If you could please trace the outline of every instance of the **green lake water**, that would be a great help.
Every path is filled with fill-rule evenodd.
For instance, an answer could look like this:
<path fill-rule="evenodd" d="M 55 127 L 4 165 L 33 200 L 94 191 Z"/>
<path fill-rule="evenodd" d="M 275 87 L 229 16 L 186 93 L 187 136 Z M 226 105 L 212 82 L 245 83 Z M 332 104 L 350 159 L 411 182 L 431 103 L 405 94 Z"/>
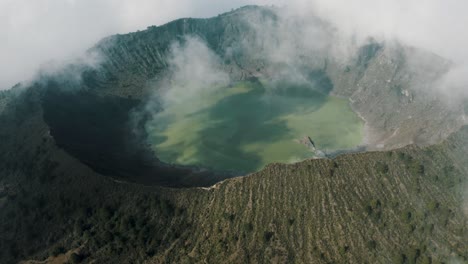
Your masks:
<path fill-rule="evenodd" d="M 241 82 L 232 87 L 215 88 L 203 90 L 189 96 L 182 97 L 175 103 L 169 104 L 150 121 L 146 126 L 151 144 L 160 160 L 169 163 L 184 165 L 193 165 L 220 170 L 232 170 L 242 172 L 252 172 L 260 169 L 269 163 L 276 162 L 290 163 L 313 157 L 314 153 L 297 141 L 305 136 L 310 136 L 314 141 L 317 148 L 321 150 L 335 150 L 351 148 L 360 145 L 363 135 L 363 123 L 349 106 L 347 100 L 325 95 L 307 87 L 296 86 L 270 87 L 259 82 Z"/>

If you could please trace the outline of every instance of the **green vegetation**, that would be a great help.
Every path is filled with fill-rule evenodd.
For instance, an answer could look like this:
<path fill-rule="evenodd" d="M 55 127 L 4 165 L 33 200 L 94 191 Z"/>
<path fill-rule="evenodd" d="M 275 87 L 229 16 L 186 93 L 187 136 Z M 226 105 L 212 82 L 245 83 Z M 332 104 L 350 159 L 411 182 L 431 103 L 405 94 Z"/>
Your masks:
<path fill-rule="evenodd" d="M 0 186 L 8 185 L 8 192 L 2 192 L 0 202 L 0 263 L 10 263 L 28 259 L 39 260 L 73 250 L 69 257 L 71 263 L 90 263 L 141 262 L 145 261 L 181 263 L 206 262 L 237 262 L 252 263 L 277 261 L 281 262 L 360 263 L 364 260 L 373 263 L 442 263 L 454 257 L 466 262 L 467 229 L 463 225 L 465 217 L 460 209 L 461 193 L 458 183 L 463 177 L 462 156 L 456 153 L 464 151 L 468 130 L 463 130 L 444 144 L 424 149 L 409 147 L 396 151 L 344 155 L 332 160 L 325 159 L 311 160 L 289 165 L 271 164 L 263 170 L 248 177 L 236 178 L 219 183 L 211 189 L 168 189 L 120 183 L 96 173 L 56 147 L 53 140 L 46 134 L 47 126 L 43 126 L 42 116 L 31 110 L 20 123 L 0 115 L 4 125 L 1 130 L 11 138 L 0 142 L 1 149 L 15 149 L 14 156 L 6 152 L 0 153 Z M 424 165 L 424 171 L 414 170 L 413 164 Z M 23 148 L 24 138 L 28 138 L 28 148 Z M 462 160 L 448 158 L 451 153 Z"/>
<path fill-rule="evenodd" d="M 233 53 L 233 57 L 223 58 L 235 80 L 247 80 L 257 68 L 255 75 L 266 75 L 279 65 L 268 65 L 263 56 L 233 49 L 243 39 L 255 52 L 263 50 L 252 37 L 254 32 L 245 27 L 246 13 L 249 18 L 261 17 L 265 22 L 276 15 L 269 9 L 249 7 L 211 20 L 201 19 L 183 19 L 137 33 L 113 36 L 99 43 L 94 49 L 107 59 L 99 69 L 86 69 L 81 75 L 82 82 L 78 84 L 61 76 L 45 78 L 14 94 L 2 93 L 0 99 L 0 263 L 17 263 L 23 260 L 43 260 L 65 252 L 72 263 L 400 263 L 433 263 L 467 262 L 468 229 L 462 209 L 466 187 L 468 140 L 468 127 L 463 128 L 443 143 L 425 148 L 409 146 L 394 151 L 348 154 L 332 159 L 307 160 L 290 165 L 274 163 L 249 176 L 225 180 L 210 188 L 173 189 L 141 185 L 148 182 L 168 186 L 192 186 L 206 175 L 158 163 L 150 153 L 130 148 L 123 139 L 128 136 L 128 113 L 141 100 L 147 97 L 153 81 L 164 77 L 171 43 L 185 35 L 197 35 L 219 54 Z M 371 44 L 360 49 L 355 63 L 344 69 L 331 60 L 315 61 L 323 78 L 313 78 L 323 87 L 334 83 L 333 94 L 351 98 L 355 108 L 376 128 L 377 136 L 388 135 L 392 130 L 396 133 L 384 147 L 400 145 L 414 139 L 424 143 L 434 135 L 448 134 L 457 127 L 460 112 L 449 113 L 428 96 L 431 108 L 424 97 L 395 96 L 397 90 L 407 90 L 407 82 L 432 82 L 433 78 L 422 75 L 408 80 L 407 64 L 403 57 L 407 50 L 396 50 L 399 55 L 393 58 L 381 45 Z M 326 96 L 330 90 L 319 90 L 323 97 L 311 104 L 307 99 L 318 98 L 293 89 L 294 97 L 278 86 L 281 97 L 288 97 L 283 106 L 265 117 L 253 111 L 229 111 L 238 120 L 253 114 L 255 121 L 277 121 L 268 124 L 279 136 L 278 140 L 293 139 L 299 135 L 288 135 L 283 129 L 295 128 L 311 134 L 320 148 L 350 144 L 360 138 L 361 122 L 351 122 L 350 131 L 337 130 L 329 143 L 314 125 L 306 121 L 313 115 L 325 116 L 324 125 L 334 116 L 346 113 L 350 121 L 356 118 L 344 100 Z M 236 86 L 220 91 L 219 98 L 206 97 L 209 110 L 195 114 L 194 120 L 204 116 L 228 125 L 222 129 L 193 124 L 188 127 L 201 129 L 205 136 L 233 130 L 224 119 L 224 108 L 240 102 L 252 105 L 258 102 L 255 94 L 263 95 L 262 85 L 256 87 Z M 239 136 L 240 152 L 252 154 L 251 168 L 261 167 L 263 154 L 251 143 L 259 140 Z M 49 93 L 63 88 L 74 90 L 66 95 Z M 204 141 L 187 137 L 188 141 L 197 144 Z M 434 60 L 436 66 L 447 65 L 441 60 Z M 185 134 L 168 140 L 182 140 Z M 261 102 L 257 106 L 264 109 L 268 104 Z M 429 72 L 445 72 L 436 67 Z M 152 139 L 162 144 L 167 139 Z M 135 180 L 139 185 L 121 180 Z M 297 110 L 291 102 L 299 102 Z"/>

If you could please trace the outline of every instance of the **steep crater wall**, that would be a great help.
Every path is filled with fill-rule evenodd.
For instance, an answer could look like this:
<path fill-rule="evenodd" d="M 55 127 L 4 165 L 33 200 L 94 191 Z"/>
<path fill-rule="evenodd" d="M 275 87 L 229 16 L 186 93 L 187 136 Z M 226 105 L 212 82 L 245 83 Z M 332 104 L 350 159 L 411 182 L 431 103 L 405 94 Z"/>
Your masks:
<path fill-rule="evenodd" d="M 43 94 L 42 105 L 44 112 L 44 120 L 50 128 L 50 132 L 59 147 L 63 149 L 97 172 L 121 180 L 146 184 L 174 187 L 208 186 L 228 176 L 181 166 L 171 166 L 160 162 L 156 157 L 134 134 L 136 128 L 131 125 L 130 113 L 138 107 L 140 101 L 109 96 L 101 97 L 85 91 L 69 92 L 63 92 L 52 89 Z"/>
<path fill-rule="evenodd" d="M 87 92 L 52 92 L 59 87 L 49 86 L 49 91 L 44 97 L 45 118 L 57 143 L 64 149 L 96 170 L 110 176 L 133 181 L 171 186 L 189 186 L 208 185 L 232 175 L 216 174 L 199 169 L 169 166 L 158 161 L 140 140 L 135 140 L 133 132 L 137 128 L 130 120 L 130 113 L 137 108 L 146 114 L 145 102 L 159 90 L 158 84 L 169 72 L 169 62 L 172 43 L 185 41 L 185 36 L 194 36 L 202 40 L 221 60 L 220 68 L 227 73 L 232 81 L 241 81 L 256 78 L 271 78 L 278 74 L 287 75 L 291 67 L 302 77 L 311 72 L 321 72 L 329 82 L 333 95 L 349 99 L 352 107 L 366 122 L 366 137 L 365 144 L 367 149 L 392 149 L 414 143 L 425 145 L 439 142 L 464 124 L 464 111 L 461 105 L 448 105 L 434 93 L 428 92 L 432 85 L 448 68 L 447 62 L 435 55 L 401 46 L 371 42 L 363 46 L 348 60 L 344 61 L 331 57 L 326 53 L 295 54 L 286 61 L 269 61 L 265 56 L 265 38 L 258 37 L 258 31 L 251 23 L 268 27 L 279 19 L 274 10 L 267 8 L 247 7 L 209 19 L 181 19 L 159 27 L 151 27 L 144 31 L 110 37 L 102 41 L 91 50 L 100 54 L 103 58 L 101 65 L 96 69 L 87 69 L 81 74 L 82 82 L 79 89 Z M 414 66 L 410 60 L 414 54 L 425 58 L 426 63 L 423 68 Z M 283 35 L 272 34 L 274 42 L 281 43 Z"/>

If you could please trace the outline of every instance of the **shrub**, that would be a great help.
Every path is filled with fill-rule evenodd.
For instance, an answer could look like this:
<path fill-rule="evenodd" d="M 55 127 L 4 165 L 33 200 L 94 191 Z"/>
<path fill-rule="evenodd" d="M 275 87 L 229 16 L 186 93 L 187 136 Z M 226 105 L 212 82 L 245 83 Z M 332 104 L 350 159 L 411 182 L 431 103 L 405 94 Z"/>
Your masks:
<path fill-rule="evenodd" d="M 104 207 L 99 209 L 98 214 L 101 221 L 105 221 L 109 220 L 112 216 L 112 210 L 108 207 Z"/>
<path fill-rule="evenodd" d="M 70 260 L 69 258 L 70 263 L 74 264 L 79 263 L 83 260 L 82 256 L 76 253 L 72 253 L 70 256 Z"/>
<path fill-rule="evenodd" d="M 402 152 L 398 152 L 398 159 L 404 162 L 406 162 L 412 159 L 412 157 Z"/>
<path fill-rule="evenodd" d="M 52 251 L 52 255 L 55 256 L 57 256 L 61 254 L 65 253 L 65 248 L 61 246 L 56 246 Z"/>
<path fill-rule="evenodd" d="M 349 251 L 349 246 L 346 245 L 339 248 L 339 250 L 340 254 L 343 255 Z"/>
<path fill-rule="evenodd" d="M 371 250 L 375 250 L 377 246 L 377 244 L 375 240 L 371 240 L 367 242 L 367 247 Z"/>
<path fill-rule="evenodd" d="M 371 205 L 373 209 L 379 209 L 381 207 L 381 203 L 379 199 L 372 199 L 370 203 L 370 207 Z"/>
<path fill-rule="evenodd" d="M 163 214 L 167 216 L 172 215 L 174 212 L 174 208 L 171 203 L 167 200 L 160 200 L 160 207 Z"/>
<path fill-rule="evenodd" d="M 223 217 L 227 220 L 229 220 L 230 222 L 234 222 L 233 221 L 235 218 L 235 214 L 225 213 L 227 212 L 223 213 Z"/>
<path fill-rule="evenodd" d="M 274 232 L 269 231 L 265 231 L 263 236 L 263 240 L 265 243 L 270 241 L 272 238 L 274 234 Z"/>
<path fill-rule="evenodd" d="M 392 257 L 392 262 L 390 263 L 399 264 L 403 264 L 407 262 L 407 258 L 405 254 L 397 253 Z"/>
<path fill-rule="evenodd" d="M 421 256 L 418 261 L 418 263 L 423 264 L 431 264 L 432 262 L 432 261 L 431 257 L 426 256 L 424 255 L 425 256 Z"/>
<path fill-rule="evenodd" d="M 431 211 L 436 211 L 439 207 L 440 206 L 439 202 L 435 201 L 432 201 L 428 203 L 427 208 Z"/>
<path fill-rule="evenodd" d="M 250 222 L 248 223 L 244 223 L 243 225 L 243 229 L 245 232 L 249 232 L 253 231 L 253 226 Z"/>
<path fill-rule="evenodd" d="M 379 173 L 386 174 L 389 172 L 389 166 L 386 164 L 381 162 L 377 162 L 376 167 L 376 169 Z"/>
<path fill-rule="evenodd" d="M 105 243 L 109 243 L 113 241 L 114 239 L 114 237 L 112 233 L 108 231 L 105 231 L 102 236 L 102 240 L 103 239 Z"/>
<path fill-rule="evenodd" d="M 401 216 L 401 220 L 405 222 L 410 222 L 412 217 L 412 213 L 410 211 L 406 211 L 402 213 Z"/>
<path fill-rule="evenodd" d="M 411 263 L 416 263 L 418 259 L 419 258 L 421 253 L 420 249 L 416 248 L 409 248 L 407 254 L 408 258 L 408 262 Z"/>

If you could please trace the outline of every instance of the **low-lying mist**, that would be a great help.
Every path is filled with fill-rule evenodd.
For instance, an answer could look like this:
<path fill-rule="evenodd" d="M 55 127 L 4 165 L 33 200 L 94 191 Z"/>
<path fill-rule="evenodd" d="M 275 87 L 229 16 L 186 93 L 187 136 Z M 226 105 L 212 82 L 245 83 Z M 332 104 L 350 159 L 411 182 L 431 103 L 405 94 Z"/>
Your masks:
<path fill-rule="evenodd" d="M 171 51 L 168 59 L 169 71 L 168 76 L 163 77 L 163 82 L 157 85 L 158 95 L 161 96 L 164 106 L 181 103 L 201 92 L 205 90 L 214 89 L 220 86 L 225 86 L 229 84 L 230 80 L 228 74 L 222 70 L 222 63 L 220 58 L 200 39 L 194 36 L 187 36 L 180 42 L 174 42 L 171 46 Z"/>
<path fill-rule="evenodd" d="M 312 151 L 299 142 L 305 137 L 313 137 L 319 149 L 332 151 L 354 148 L 362 142 L 362 123 L 349 107 L 346 100 L 329 97 L 334 86 L 324 70 L 324 61 L 332 50 L 322 44 L 331 37 L 325 37 L 327 30 L 323 23 L 315 25 L 316 29 L 308 28 L 308 32 L 315 32 L 317 46 L 303 51 L 300 47 L 307 47 L 307 43 L 295 43 L 299 35 L 304 33 L 302 29 L 298 31 L 286 30 L 298 27 L 299 22 L 278 17 L 276 9 L 266 9 L 264 16 L 258 16 L 258 9 L 254 7 L 253 12 L 246 15 L 248 31 L 244 38 L 233 42 L 217 51 L 212 50 L 202 36 L 190 35 L 174 42 L 170 46 L 167 71 L 152 87 L 154 91 L 152 98 L 146 102 L 146 113 L 152 117 L 146 126 L 149 140 L 159 158 L 168 163 L 199 166 L 219 170 L 236 171 L 245 173 L 255 171 L 272 162 L 292 162 L 316 156 L 315 146 Z M 249 73 L 237 74 L 249 67 L 257 67 L 254 74 Z M 278 30 L 288 33 L 291 37 L 275 35 Z M 268 28 L 261 30 L 261 23 L 266 24 Z"/>

